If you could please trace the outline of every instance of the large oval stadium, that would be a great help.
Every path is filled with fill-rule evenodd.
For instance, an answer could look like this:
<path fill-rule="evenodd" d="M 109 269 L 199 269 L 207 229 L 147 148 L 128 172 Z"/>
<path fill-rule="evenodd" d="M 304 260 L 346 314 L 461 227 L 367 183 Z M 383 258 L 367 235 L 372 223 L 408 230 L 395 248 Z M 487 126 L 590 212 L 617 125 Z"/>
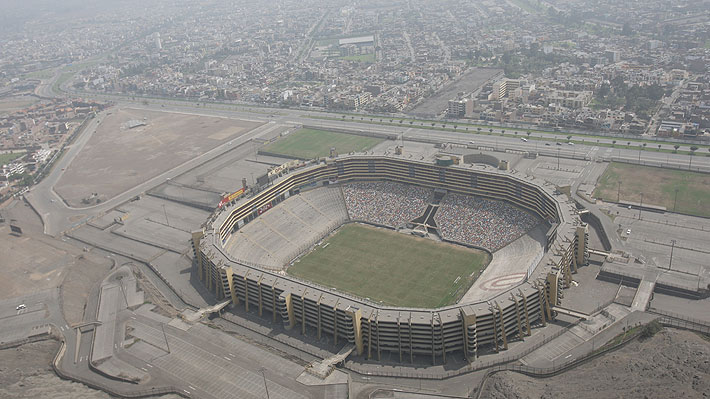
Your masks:
<path fill-rule="evenodd" d="M 199 279 L 218 299 L 225 299 L 294 330 L 336 343 L 347 342 L 368 359 L 427 359 L 434 364 L 446 362 L 446 356 L 460 355 L 471 361 L 485 352 L 506 350 L 510 341 L 530 335 L 532 328 L 545 325 L 561 304 L 562 289 L 569 285 L 576 268 L 587 262 L 587 229 L 567 196 L 541 180 L 481 165 L 457 165 L 450 162 L 425 162 L 395 156 L 347 155 L 281 168 L 257 189 L 242 190 L 226 198 L 201 229 L 191 234 Z"/>

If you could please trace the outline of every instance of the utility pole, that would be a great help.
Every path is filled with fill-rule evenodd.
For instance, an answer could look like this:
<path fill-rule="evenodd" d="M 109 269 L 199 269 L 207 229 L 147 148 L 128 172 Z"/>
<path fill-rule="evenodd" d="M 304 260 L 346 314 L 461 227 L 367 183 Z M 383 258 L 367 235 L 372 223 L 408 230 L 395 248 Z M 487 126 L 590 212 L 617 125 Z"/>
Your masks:
<path fill-rule="evenodd" d="M 622 182 L 620 181 L 618 182 L 617 199 L 617 203 L 621 202 L 620 201 L 620 189 Z"/>
<path fill-rule="evenodd" d="M 639 208 L 639 215 L 638 217 L 640 221 L 641 219 L 641 212 L 643 204 L 643 193 L 641 193 L 641 198 Z"/>
<path fill-rule="evenodd" d="M 672 268 L 672 266 L 673 252 L 676 241 L 674 238 L 673 240 L 671 240 L 672 247 L 671 250 L 669 266 L 669 270 L 673 269 Z"/>
<path fill-rule="evenodd" d="M 164 330 L 164 325 L 165 324 L 161 323 L 161 327 L 164 337 L 166 345 L 166 346 L 168 353 L 171 353 L 169 346 L 169 345 L 168 341 L 167 336 Z"/>
<path fill-rule="evenodd" d="M 676 206 L 678 193 L 679 189 L 676 188 L 675 191 L 674 204 L 673 209 L 674 213 L 676 210 Z"/>
<path fill-rule="evenodd" d="M 164 212 L 166 219 L 166 224 L 170 227 L 169 222 L 165 206 L 165 204 L 162 205 L 162 206 L 164 210 Z"/>
<path fill-rule="evenodd" d="M 560 150 L 558 147 L 557 156 L 557 166 L 559 172 L 560 169 Z"/>
<path fill-rule="evenodd" d="M 266 395 L 267 399 L 271 399 L 270 398 L 264 372 L 265 372 L 265 367 L 264 369 L 263 367 L 258 370 L 261 372 L 263 378 L 264 386 L 266 393 Z"/>

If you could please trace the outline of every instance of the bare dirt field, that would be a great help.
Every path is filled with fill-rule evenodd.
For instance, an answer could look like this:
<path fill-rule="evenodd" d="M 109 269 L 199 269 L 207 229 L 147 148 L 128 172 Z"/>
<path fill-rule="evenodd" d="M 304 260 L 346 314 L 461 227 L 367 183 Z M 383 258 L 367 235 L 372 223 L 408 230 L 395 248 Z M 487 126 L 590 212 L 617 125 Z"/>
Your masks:
<path fill-rule="evenodd" d="M 89 399 L 98 398 L 111 398 L 107 393 L 89 388 L 82 384 L 61 379 L 52 371 L 51 362 L 60 346 L 59 342 L 52 340 L 48 340 L 28 344 L 15 348 L 0 350 L 0 398 L 83 398 Z"/>
<path fill-rule="evenodd" d="M 87 202 L 82 202 L 94 193 L 98 194 L 97 198 L 104 201 L 214 148 L 257 127 L 261 123 L 233 119 L 123 108 L 115 110 L 103 119 L 99 127 L 82 150 L 71 163 L 56 185 L 55 190 L 72 206 L 86 206 Z M 145 126 L 128 127 L 130 121 L 146 122 Z"/>
<path fill-rule="evenodd" d="M 0 211 L 6 219 L 6 223 L 0 223 L 0 259 L 0 299 L 6 299 L 59 286 L 64 280 L 67 271 L 76 268 L 92 271 L 101 268 L 107 269 L 109 263 L 107 259 L 98 258 L 90 254 L 84 253 L 81 249 L 43 234 L 43 228 L 40 220 L 31 208 L 21 201 L 13 201 Z M 23 232 L 22 236 L 12 235 L 9 226 L 13 218 L 13 223 L 21 227 Z M 77 293 L 76 289 L 72 290 L 72 294 Z"/>
<path fill-rule="evenodd" d="M 710 340 L 692 332 L 682 330 L 664 329 L 648 340 L 632 342 L 621 349 L 593 360 L 579 367 L 557 376 L 544 379 L 538 379 L 512 372 L 501 372 L 490 377 L 485 384 L 481 397 L 488 398 L 568 398 L 573 397 L 577 399 L 618 398 L 701 398 L 710 396 Z"/>
<path fill-rule="evenodd" d="M 29 399 L 43 398 L 62 399 L 73 399 L 78 398 L 87 399 L 112 398 L 107 393 L 90 388 L 80 383 L 61 379 L 53 371 L 51 363 L 59 348 L 60 343 L 53 340 L 46 340 L 23 345 L 15 348 L 0 350 L 0 398 Z M 169 394 L 158 397 L 162 399 L 178 399 L 177 395 Z"/>

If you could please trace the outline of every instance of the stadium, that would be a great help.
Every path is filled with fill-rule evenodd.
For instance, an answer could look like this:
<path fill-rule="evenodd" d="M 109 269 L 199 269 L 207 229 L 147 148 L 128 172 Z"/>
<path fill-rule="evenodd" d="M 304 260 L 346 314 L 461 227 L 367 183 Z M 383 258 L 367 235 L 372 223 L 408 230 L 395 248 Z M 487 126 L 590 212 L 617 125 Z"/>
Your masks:
<path fill-rule="evenodd" d="M 470 362 L 485 353 L 506 350 L 510 341 L 530 336 L 532 328 L 545 325 L 561 308 L 562 290 L 570 285 L 577 267 L 587 263 L 587 229 L 569 198 L 550 184 L 534 178 L 481 165 L 458 165 L 439 159 L 428 162 L 394 156 L 348 155 L 289 165 L 271 172 L 256 188 L 244 188 L 225 198 L 201 229 L 191 233 L 198 278 L 219 299 L 225 299 L 300 333 L 335 343 L 349 342 L 358 354 L 375 361 L 429 359 L 432 364 L 445 363 L 447 356 L 461 355 Z M 367 242 L 371 249 L 349 248 L 359 241 Z M 400 303 L 396 302 L 410 291 L 415 293 Z M 370 234 L 384 234 L 366 241 Z"/>

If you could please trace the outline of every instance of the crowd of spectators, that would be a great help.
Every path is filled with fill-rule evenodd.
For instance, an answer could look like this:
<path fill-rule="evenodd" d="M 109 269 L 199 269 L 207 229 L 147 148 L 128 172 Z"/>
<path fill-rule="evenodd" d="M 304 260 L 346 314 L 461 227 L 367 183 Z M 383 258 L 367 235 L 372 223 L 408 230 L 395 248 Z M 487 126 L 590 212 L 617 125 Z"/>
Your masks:
<path fill-rule="evenodd" d="M 538 224 L 540 220 L 533 215 L 508 203 L 471 196 L 449 193 L 442 200 L 439 208 L 434 218 L 438 226 L 438 231 L 442 238 L 453 241 L 483 247 L 493 252 L 505 246 L 521 236 Z"/>
<path fill-rule="evenodd" d="M 380 182 L 357 182 L 343 185 L 343 194 L 350 219 L 363 221 L 396 228 L 401 226 L 423 214 L 427 206 L 433 199 L 433 190 L 418 186 L 382 181 Z"/>

